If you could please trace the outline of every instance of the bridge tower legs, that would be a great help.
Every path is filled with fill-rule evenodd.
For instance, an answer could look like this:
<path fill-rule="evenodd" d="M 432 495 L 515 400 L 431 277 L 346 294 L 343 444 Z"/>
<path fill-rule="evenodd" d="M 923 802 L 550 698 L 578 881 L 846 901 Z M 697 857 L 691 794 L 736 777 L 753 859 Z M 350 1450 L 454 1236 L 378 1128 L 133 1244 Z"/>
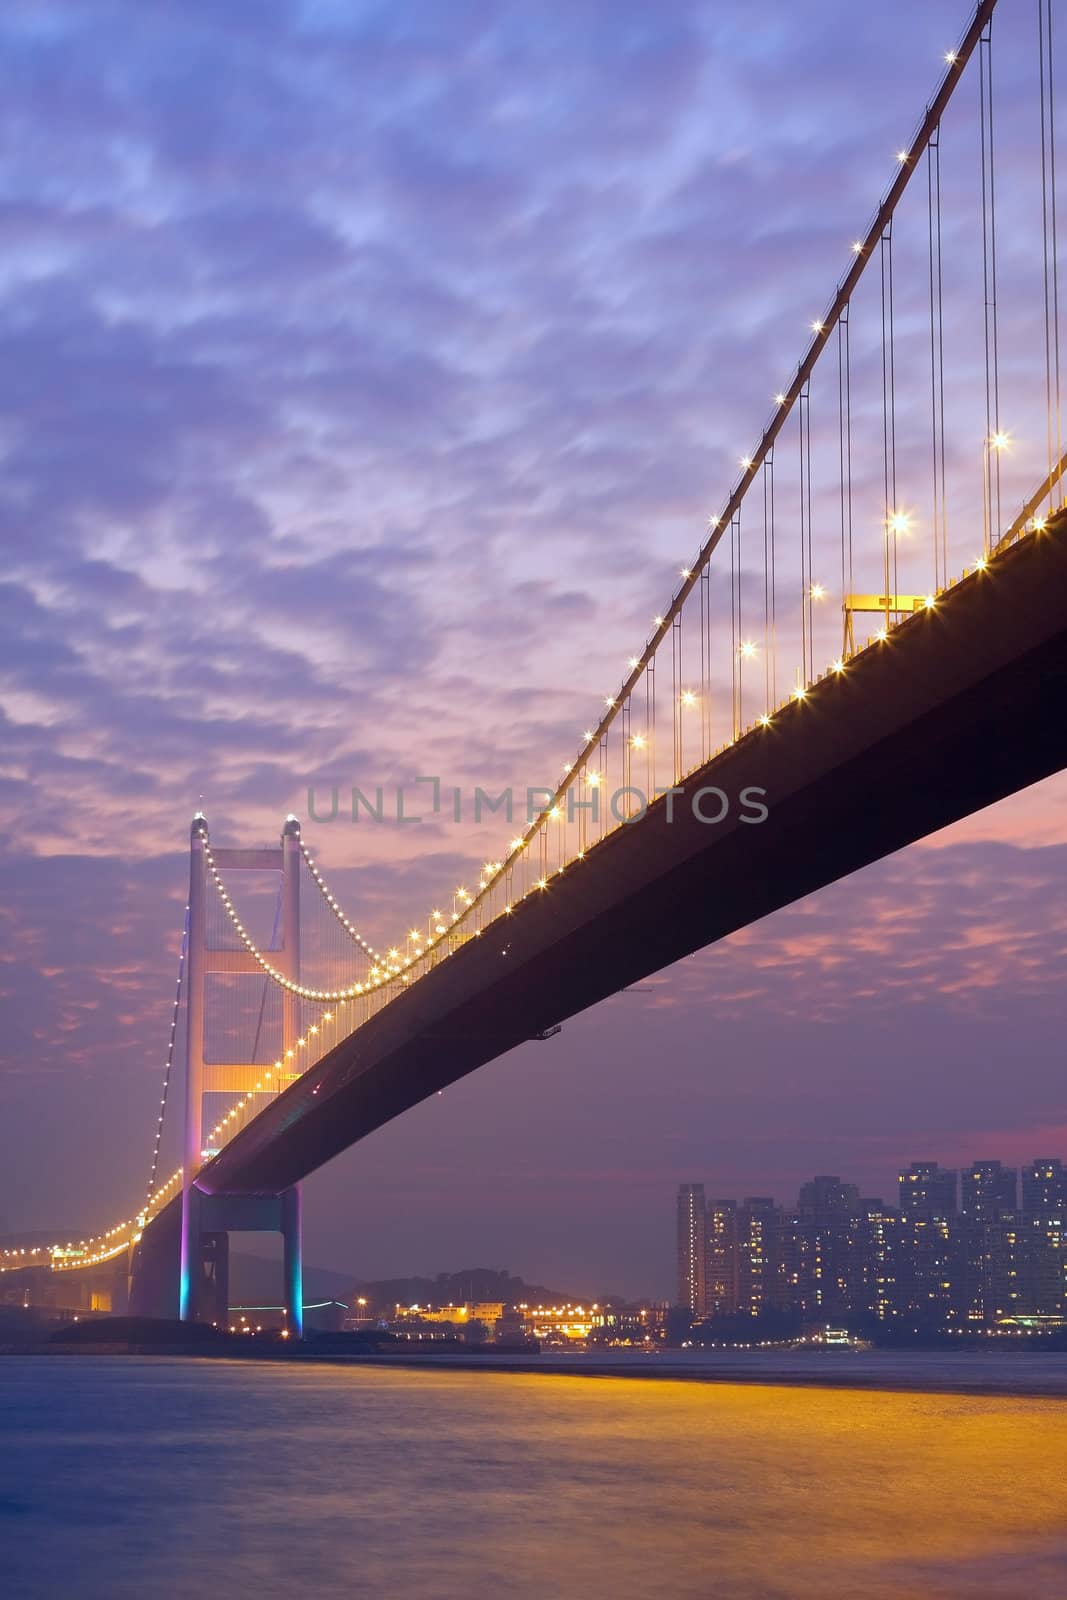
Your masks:
<path fill-rule="evenodd" d="M 200 1229 L 199 1206 L 200 1191 L 195 1188 L 195 1177 L 201 1166 L 204 1078 L 204 1043 L 206 975 L 206 848 L 208 836 L 207 820 L 200 811 L 193 817 L 190 839 L 189 933 L 186 968 L 187 1014 L 184 1135 L 183 1142 L 183 1187 L 179 1294 L 179 1319 L 196 1320 L 194 1308 L 194 1275 L 199 1278 Z"/>
<path fill-rule="evenodd" d="M 212 950 L 207 939 L 208 859 L 208 826 L 202 812 L 192 822 L 190 845 L 189 936 L 187 955 L 187 1032 L 185 1118 L 178 1305 L 179 1319 L 229 1324 L 229 1232 L 234 1231 L 277 1231 L 283 1237 L 286 1328 L 292 1337 L 302 1337 L 302 1243 L 300 1186 L 296 1185 L 280 1194 L 232 1194 L 208 1191 L 197 1179 L 217 1151 L 205 1149 L 204 1095 L 212 1093 L 246 1094 L 261 1077 L 262 1063 L 209 1063 L 205 1049 L 206 979 L 210 972 L 260 974 L 255 958 L 243 952 Z M 278 971 L 292 983 L 300 979 L 300 824 L 294 816 L 284 825 L 280 849 L 220 849 L 214 852 L 215 865 L 229 869 L 280 870 L 282 883 L 281 949 L 272 953 Z M 300 1028 L 299 997 L 283 989 L 281 1059 L 295 1044 Z"/>
<path fill-rule="evenodd" d="M 303 1338 L 302 1221 L 302 1201 L 300 1185 L 296 1184 L 281 1195 L 281 1231 L 283 1236 L 286 1326 L 292 1338 Z"/>
<path fill-rule="evenodd" d="M 282 927 L 284 974 L 292 983 L 300 980 L 300 833 L 298 820 L 291 816 L 285 823 L 282 836 Z M 281 1230 L 283 1237 L 286 1317 L 290 1337 L 302 1338 L 302 1204 L 299 1182 L 281 1196 Z M 300 1031 L 299 1001 L 297 996 L 285 989 L 283 994 L 282 1051 L 294 1048 Z"/>

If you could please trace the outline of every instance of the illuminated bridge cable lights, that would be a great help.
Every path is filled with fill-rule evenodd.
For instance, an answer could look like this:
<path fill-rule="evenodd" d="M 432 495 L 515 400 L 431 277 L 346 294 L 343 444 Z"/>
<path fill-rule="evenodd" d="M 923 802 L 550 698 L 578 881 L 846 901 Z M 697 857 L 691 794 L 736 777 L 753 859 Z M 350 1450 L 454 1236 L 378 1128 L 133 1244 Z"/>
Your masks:
<path fill-rule="evenodd" d="M 80 1240 L 75 1247 L 73 1241 L 42 1247 L 32 1253 L 50 1256 L 52 1271 L 74 1270 L 114 1258 L 137 1241 L 144 1227 L 180 1187 L 184 1169 L 178 1168 L 165 1182 L 156 1188 L 151 1205 L 135 1219 L 129 1219 L 113 1226 L 105 1232 Z"/>
<path fill-rule="evenodd" d="M 939 131 L 941 119 L 965 67 L 979 45 L 988 50 L 987 27 L 997 0 L 982 0 L 956 48 L 945 53 L 943 77 L 911 141 L 899 148 L 893 177 L 866 232 L 852 240 L 847 267 L 826 310 L 810 322 L 812 336 L 791 381 L 775 394 L 775 409 L 754 450 L 741 457 L 741 471 L 720 514 L 708 517 L 706 535 L 696 558 L 681 568 L 681 582 L 668 607 L 654 618 L 653 631 L 643 650 L 629 658 L 628 673 L 617 692 L 604 697 L 601 719 L 586 731 L 576 758 L 568 763 L 543 816 L 526 828 L 521 851 L 511 851 L 503 860 L 503 879 L 522 888 L 506 900 L 513 908 L 544 874 L 525 870 L 521 854 L 534 847 L 543 866 L 550 847 L 549 827 L 557 829 L 560 849 L 567 843 L 567 798 L 581 796 L 587 767 L 605 768 L 608 734 L 622 717 L 621 760 L 628 761 L 633 750 L 627 725 L 631 705 L 641 691 L 649 786 L 654 786 L 662 753 L 655 738 L 655 666 L 658 649 L 680 621 L 683 606 L 695 587 L 702 586 L 701 645 L 706 647 L 710 618 L 703 606 L 710 557 L 727 531 L 737 540 L 742 502 L 757 477 L 768 488 L 762 468 L 770 466 L 775 444 L 792 415 L 800 412 L 805 481 L 802 486 L 801 528 L 804 581 L 801 586 L 800 637 L 803 659 L 802 686 L 814 681 L 816 616 L 814 609 L 822 588 L 811 577 L 812 505 L 808 402 L 810 377 L 836 329 L 841 340 L 854 291 L 877 256 L 883 281 L 883 335 L 886 504 L 896 504 L 896 374 L 893 344 L 892 221 L 897 207 Z M 712 751 L 737 741 L 750 718 L 741 700 L 740 661 L 733 656 L 733 725 L 724 744 L 718 744 L 709 730 L 711 671 L 702 657 L 699 760 L 690 750 L 674 704 L 674 780 L 699 765 Z M 434 929 L 434 937 L 446 943 L 445 954 L 493 915 L 494 882 L 486 882 L 468 904 L 455 907 L 444 932 Z M 774 597 L 768 594 L 764 609 L 766 644 L 764 714 L 776 703 L 774 631 L 781 632 L 783 617 L 775 615 Z M 739 633 L 741 572 L 734 570 L 734 624 Z M 897 590 L 893 548 L 889 547 L 890 575 L 883 585 L 886 595 Z M 601 839 L 615 824 L 601 809 L 594 836 Z M 583 849 L 593 832 L 583 812 L 576 831 Z M 848 475 L 851 479 L 850 420 L 842 423 Z M 846 504 L 842 518 L 843 545 L 851 535 L 851 505 Z M 852 399 L 842 378 L 843 405 L 850 408 Z M 896 622 L 888 615 L 882 619 L 886 635 Z M 988 100 L 988 68 L 984 68 L 982 88 Z M 986 146 L 991 173 L 991 139 Z M 622 817 L 634 820 L 627 806 Z"/>
<path fill-rule="evenodd" d="M 343 910 L 339 902 L 329 889 L 313 860 L 302 837 L 299 838 L 299 847 L 302 858 L 327 905 L 340 926 L 365 955 L 375 961 L 379 960 L 378 952 L 368 943 L 353 925 Z"/>
<path fill-rule="evenodd" d="M 186 905 L 175 992 L 165 1063 L 162 1093 L 154 1141 L 152 1160 L 145 1201 L 145 1213 L 151 1205 L 156 1186 L 161 1144 L 176 1045 L 177 1031 L 181 1004 L 184 969 L 188 946 L 190 920 L 190 906 Z"/>
<path fill-rule="evenodd" d="M 372 970 L 371 978 L 366 983 L 356 982 L 339 989 L 320 989 L 293 981 L 277 969 L 257 946 L 243 925 L 219 872 L 205 836 L 203 844 L 208 869 L 227 917 L 245 948 L 265 973 L 280 987 L 302 999 L 322 1004 L 331 1004 L 352 999 L 379 985 L 395 974 L 395 968 L 386 965 L 383 976 L 382 968 Z"/>
<path fill-rule="evenodd" d="M 153 1149 L 151 1168 L 144 1207 L 138 1217 L 121 1222 L 103 1233 L 80 1240 L 77 1246 L 71 1241 L 36 1248 L 31 1254 L 50 1257 L 53 1270 L 67 1270 L 97 1263 L 117 1255 L 134 1241 L 136 1233 L 177 1189 L 182 1175 L 181 1167 L 162 1184 L 157 1184 L 161 1141 L 175 1052 L 189 934 L 189 908 L 187 904 L 180 949 L 174 1001 L 164 1067 L 163 1085 Z"/>
<path fill-rule="evenodd" d="M 347 1016 L 328 1012 L 321 1015 L 318 1022 L 310 1024 L 274 1062 L 272 1066 L 265 1067 L 259 1079 L 224 1112 L 204 1139 L 201 1158 L 205 1162 L 214 1158 L 229 1140 L 260 1109 L 256 1101 L 265 1096 L 275 1097 L 309 1070 L 338 1040 L 352 1031 L 355 1025 Z M 339 1004 L 342 1012 L 346 1003 L 342 1000 Z"/>

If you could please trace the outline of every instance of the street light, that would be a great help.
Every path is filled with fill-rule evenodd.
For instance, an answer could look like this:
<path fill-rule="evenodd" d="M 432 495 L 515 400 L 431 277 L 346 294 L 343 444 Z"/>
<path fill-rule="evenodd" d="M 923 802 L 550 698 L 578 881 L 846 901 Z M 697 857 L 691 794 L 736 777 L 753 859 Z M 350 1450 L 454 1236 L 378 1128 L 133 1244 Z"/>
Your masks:
<path fill-rule="evenodd" d="M 885 627 L 887 631 L 890 625 L 890 613 L 897 610 L 896 581 L 898 544 L 899 538 L 910 532 L 911 519 L 908 513 L 899 509 L 892 509 L 887 514 L 885 526 L 886 531 L 884 565 L 885 597 Z"/>
<path fill-rule="evenodd" d="M 1010 446 L 1010 437 L 1008 433 L 998 429 L 984 440 L 983 451 L 983 501 L 984 553 L 989 556 L 992 546 L 992 530 L 991 526 L 992 510 L 992 472 L 991 468 L 993 455 L 997 457 L 998 488 L 999 492 L 999 458 L 1001 453 Z"/>

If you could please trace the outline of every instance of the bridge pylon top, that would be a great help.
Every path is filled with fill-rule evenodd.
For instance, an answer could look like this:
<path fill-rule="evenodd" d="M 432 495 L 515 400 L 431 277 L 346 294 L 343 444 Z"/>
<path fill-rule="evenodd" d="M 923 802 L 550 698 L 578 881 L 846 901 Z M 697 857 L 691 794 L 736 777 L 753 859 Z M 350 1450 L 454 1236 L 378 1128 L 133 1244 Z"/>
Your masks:
<path fill-rule="evenodd" d="M 208 824 L 206 816 L 203 811 L 198 810 L 194 814 L 191 824 L 190 831 L 191 837 L 196 838 L 206 838 L 208 835 Z"/>
<path fill-rule="evenodd" d="M 294 814 L 290 813 L 287 817 L 282 830 L 282 837 L 299 837 L 301 832 L 301 825 L 299 820 Z"/>

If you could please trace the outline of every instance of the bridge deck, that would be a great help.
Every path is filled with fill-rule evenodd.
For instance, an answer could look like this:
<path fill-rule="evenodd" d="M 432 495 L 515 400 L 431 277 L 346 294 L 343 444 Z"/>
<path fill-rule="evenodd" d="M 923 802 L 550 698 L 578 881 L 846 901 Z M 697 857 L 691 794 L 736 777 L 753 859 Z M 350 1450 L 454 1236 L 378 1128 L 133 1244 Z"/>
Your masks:
<path fill-rule="evenodd" d="M 920 613 L 777 715 L 770 729 L 758 728 L 694 773 L 673 805 L 672 822 L 661 799 L 642 820 L 615 832 L 508 918 L 486 930 L 342 1042 L 241 1132 L 203 1171 L 198 1182 L 207 1191 L 280 1191 L 411 1106 L 525 1040 L 645 976 L 749 923 L 1067 765 L 1067 518 L 1061 517 L 959 584 L 931 610 Z M 726 821 L 712 827 L 694 819 L 690 802 L 695 791 L 712 783 L 734 798 L 748 785 L 766 789 L 769 818 L 760 825 L 742 822 L 736 803 Z"/>

